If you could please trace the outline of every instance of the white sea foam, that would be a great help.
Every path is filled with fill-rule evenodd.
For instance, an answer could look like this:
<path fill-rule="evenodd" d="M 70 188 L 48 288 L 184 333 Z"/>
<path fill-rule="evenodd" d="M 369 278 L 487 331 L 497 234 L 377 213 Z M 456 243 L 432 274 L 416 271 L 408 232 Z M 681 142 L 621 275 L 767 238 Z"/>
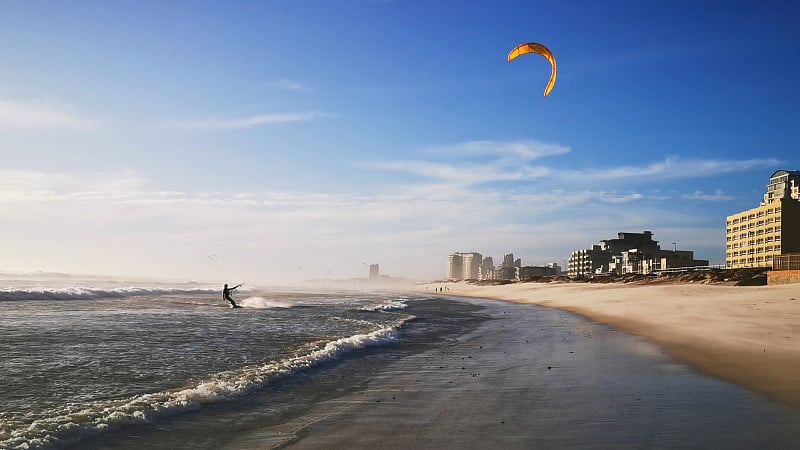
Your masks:
<path fill-rule="evenodd" d="M 267 309 L 270 308 L 289 308 L 295 305 L 291 304 L 293 303 L 277 300 L 273 300 L 255 296 L 256 297 L 250 297 L 239 300 L 235 300 L 238 304 L 244 307 L 251 308 Z"/>
<path fill-rule="evenodd" d="M 211 293 L 216 293 L 218 290 L 202 288 L 169 288 L 137 287 L 133 286 L 112 288 L 88 287 L 83 286 L 54 288 L 44 287 L 36 287 L 21 289 L 10 287 L 0 287 L 0 301 L 41 300 L 78 300 L 104 298 L 120 298 L 136 296 L 155 295 Z"/>
<path fill-rule="evenodd" d="M 363 311 L 396 311 L 404 309 L 408 307 L 403 298 L 399 300 L 396 300 L 385 303 L 374 305 L 367 306 L 362 308 Z"/>
<path fill-rule="evenodd" d="M 265 387 L 274 380 L 290 376 L 300 370 L 314 366 L 353 350 L 371 346 L 376 346 L 396 340 L 398 330 L 413 316 L 407 316 L 373 332 L 345 337 L 325 343 L 309 353 L 292 358 L 220 373 L 207 380 L 183 389 L 146 394 L 124 399 L 100 401 L 78 405 L 66 405 L 48 410 L 36 415 L 35 419 L 12 417 L 0 413 L 0 448 L 6 449 L 61 448 L 75 444 L 82 438 L 124 426 L 151 422 L 163 417 L 201 408 L 203 404 L 230 401 Z"/>

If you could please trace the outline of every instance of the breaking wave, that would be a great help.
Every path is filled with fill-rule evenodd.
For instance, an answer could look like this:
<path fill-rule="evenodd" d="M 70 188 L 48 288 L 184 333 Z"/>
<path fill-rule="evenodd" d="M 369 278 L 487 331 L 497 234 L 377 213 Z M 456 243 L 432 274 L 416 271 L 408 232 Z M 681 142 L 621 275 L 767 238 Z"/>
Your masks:
<path fill-rule="evenodd" d="M 403 301 L 407 299 L 402 299 L 398 300 L 395 300 L 380 304 L 374 305 L 366 306 L 361 309 L 364 311 L 396 311 L 404 309 L 409 306 Z"/>
<path fill-rule="evenodd" d="M 288 377 L 301 370 L 309 368 L 353 350 L 371 346 L 379 346 L 396 340 L 399 329 L 413 316 L 407 316 L 370 333 L 354 335 L 323 343 L 309 353 L 284 360 L 246 367 L 213 375 L 209 379 L 181 389 L 145 394 L 123 399 L 98 401 L 81 404 L 69 404 L 47 410 L 34 416 L 17 417 L 7 413 L 0 413 L 0 448 L 61 448 L 76 444 L 83 438 L 116 429 L 122 426 L 149 423 L 161 418 L 199 409 L 205 404 L 231 401 L 263 388 L 276 380 Z"/>
<path fill-rule="evenodd" d="M 78 300 L 108 298 L 121 298 L 138 296 L 153 295 L 215 293 L 219 290 L 202 288 L 160 288 L 132 287 L 104 288 L 80 287 L 46 288 L 36 288 L 18 289 L 6 287 L 0 287 L 0 301 L 43 300 Z"/>

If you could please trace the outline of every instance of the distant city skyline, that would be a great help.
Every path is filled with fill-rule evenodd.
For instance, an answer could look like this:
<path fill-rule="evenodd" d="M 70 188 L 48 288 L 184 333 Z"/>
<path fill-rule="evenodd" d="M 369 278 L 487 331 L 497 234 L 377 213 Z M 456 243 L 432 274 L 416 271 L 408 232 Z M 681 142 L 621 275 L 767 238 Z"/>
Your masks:
<path fill-rule="evenodd" d="M 567 259 L 572 251 L 623 230 L 656 230 L 659 240 L 693 250 L 698 258 L 725 263 L 725 217 L 757 205 L 770 172 L 799 169 L 797 112 L 800 65 L 799 4 L 791 2 L 532 2 L 528 1 L 454 2 L 347 1 L 193 2 L 89 2 L 5 2 L 0 21 L 0 221 L 0 271 L 100 274 L 189 280 L 285 284 L 308 279 L 365 277 L 364 261 L 380 262 L 381 270 L 399 278 L 440 279 L 446 275 L 441 258 L 456 249 L 472 249 L 492 256 L 512 251 L 534 266 Z M 549 96 L 541 96 L 550 74 L 549 62 L 537 55 L 524 55 L 508 64 L 507 53 L 522 42 L 542 42 L 553 52 L 560 72 Z"/>

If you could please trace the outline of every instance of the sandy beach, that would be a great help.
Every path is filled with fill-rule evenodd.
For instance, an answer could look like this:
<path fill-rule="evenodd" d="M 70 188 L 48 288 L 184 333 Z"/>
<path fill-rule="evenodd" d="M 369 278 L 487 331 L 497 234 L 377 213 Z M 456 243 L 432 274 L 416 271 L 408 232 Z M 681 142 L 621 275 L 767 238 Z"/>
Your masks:
<path fill-rule="evenodd" d="M 695 366 L 681 363 L 653 338 L 619 331 L 622 327 L 597 322 L 555 306 L 555 301 L 624 304 L 619 316 L 653 315 L 666 324 L 648 328 L 667 328 L 675 337 L 687 334 L 671 322 L 686 322 L 651 305 L 660 297 L 670 308 L 706 323 L 704 311 L 722 309 L 724 314 L 734 314 L 712 304 L 698 310 L 692 303 L 702 304 L 696 292 L 722 292 L 714 303 L 746 292 L 795 292 L 780 290 L 719 289 L 694 286 L 637 287 L 572 285 L 514 285 L 479 289 L 451 283 L 445 293 L 463 295 L 410 295 L 403 313 L 413 316 L 391 344 L 369 346 L 271 383 L 233 402 L 223 402 L 145 426 L 124 427 L 81 442 L 79 448 L 96 449 L 286 449 L 457 448 L 461 449 L 598 448 L 788 448 L 800 441 L 800 409 L 785 402 L 775 402 L 755 390 L 696 370 Z M 786 375 L 784 361 L 778 362 L 769 373 Z M 763 310 L 769 299 L 749 300 Z M 511 301 L 490 300 L 502 292 Z M 707 342 L 697 348 L 721 351 Z M 734 359 L 740 350 L 722 352 Z M 642 305 L 634 299 L 647 293 Z M 706 329 L 720 328 L 711 321 Z M 739 334 L 747 337 L 749 325 Z M 773 344 L 766 353 L 778 352 Z"/>
<path fill-rule="evenodd" d="M 306 386 L 317 400 L 292 417 L 264 424 L 224 445 L 225 449 L 279 448 L 283 449 L 454 448 L 464 449 L 595 448 L 786 448 L 799 441 L 798 409 L 770 401 L 751 390 L 700 373 L 674 359 L 647 338 L 625 333 L 559 309 L 475 298 L 466 301 L 480 307 L 471 318 L 458 311 L 466 306 L 446 305 L 452 319 L 415 310 L 423 320 L 416 329 L 439 329 L 450 320 L 454 333 L 412 333 L 395 350 L 355 358 L 343 367 Z M 446 301 L 435 298 L 418 307 L 429 308 Z M 336 371 L 335 382 L 326 380 Z"/>
<path fill-rule="evenodd" d="M 742 385 L 777 401 L 798 407 L 800 401 L 800 285 L 746 287 L 742 286 L 683 284 L 654 285 L 602 284 L 554 284 L 522 283 L 494 286 L 477 286 L 464 283 L 442 283 L 419 287 L 423 291 L 444 287 L 444 294 L 459 296 L 486 298 L 546 306 L 571 311 L 594 321 L 610 325 L 615 329 L 646 337 L 676 358 L 707 374 Z"/>

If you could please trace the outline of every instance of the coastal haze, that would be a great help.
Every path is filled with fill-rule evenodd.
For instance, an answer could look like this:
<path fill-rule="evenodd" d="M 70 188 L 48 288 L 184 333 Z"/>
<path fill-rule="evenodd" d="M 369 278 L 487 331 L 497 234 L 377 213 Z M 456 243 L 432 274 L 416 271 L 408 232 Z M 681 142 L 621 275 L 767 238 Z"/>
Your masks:
<path fill-rule="evenodd" d="M 382 275 L 426 280 L 444 278 L 448 253 L 471 250 L 498 258 L 510 252 L 532 265 L 563 261 L 571 252 L 623 231 L 653 230 L 654 238 L 668 246 L 673 242 L 712 264 L 724 263 L 725 216 L 756 205 L 773 170 L 796 168 L 797 5 L 672 2 L 643 5 L 628 2 L 576 3 L 506 2 L 476 5 L 358 0 L 346 2 L 263 2 L 250 4 L 125 2 L 109 7 L 88 1 L 68 4 L 10 2 L 0 20 L 0 155 L 1 271 L 52 272 L 281 284 L 304 280 L 367 277 L 366 264 L 380 263 Z M 528 54 L 506 63 L 507 51 L 528 40 L 546 44 L 554 54 L 560 71 L 551 94 L 541 96 L 551 70 L 545 58 Z"/>

